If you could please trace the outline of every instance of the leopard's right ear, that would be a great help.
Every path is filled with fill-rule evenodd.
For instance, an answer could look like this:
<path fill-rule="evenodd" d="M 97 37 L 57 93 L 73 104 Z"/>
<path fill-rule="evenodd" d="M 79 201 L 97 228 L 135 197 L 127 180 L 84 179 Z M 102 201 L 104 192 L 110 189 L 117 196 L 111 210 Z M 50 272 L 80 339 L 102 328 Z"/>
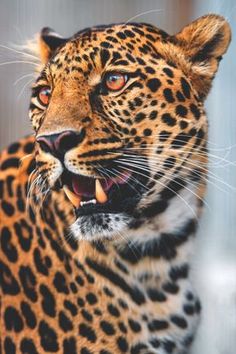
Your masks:
<path fill-rule="evenodd" d="M 49 27 L 44 27 L 41 31 L 39 38 L 39 51 L 42 63 L 46 64 L 56 50 L 58 48 L 65 43 L 68 39 L 69 38 L 64 38 L 62 37 Z"/>
<path fill-rule="evenodd" d="M 212 81 L 218 69 L 219 63 L 228 47 L 231 39 L 231 30 L 229 24 L 221 15 L 210 14 L 201 17 L 185 27 L 173 37 L 175 45 L 182 51 L 190 66 L 187 74 L 192 80 L 194 86 L 198 93 L 200 98 L 205 99 L 210 89 Z"/>

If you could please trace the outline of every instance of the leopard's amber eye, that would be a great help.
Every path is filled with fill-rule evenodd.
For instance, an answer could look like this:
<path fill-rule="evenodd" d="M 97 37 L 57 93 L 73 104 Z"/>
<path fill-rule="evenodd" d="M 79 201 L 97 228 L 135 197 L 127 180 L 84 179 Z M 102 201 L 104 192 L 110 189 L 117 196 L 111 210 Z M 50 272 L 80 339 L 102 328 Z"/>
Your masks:
<path fill-rule="evenodd" d="M 122 89 L 125 85 L 127 81 L 128 77 L 125 74 L 117 72 L 111 72 L 113 73 L 108 73 L 105 78 L 105 82 L 107 89 L 109 89 L 111 91 L 118 91 Z"/>
<path fill-rule="evenodd" d="M 46 87 L 48 86 L 44 87 L 43 87 L 39 90 L 38 95 L 38 99 L 41 105 L 42 104 L 43 106 L 47 106 L 49 103 L 50 98 L 51 94 L 51 90 L 50 87 Z"/>

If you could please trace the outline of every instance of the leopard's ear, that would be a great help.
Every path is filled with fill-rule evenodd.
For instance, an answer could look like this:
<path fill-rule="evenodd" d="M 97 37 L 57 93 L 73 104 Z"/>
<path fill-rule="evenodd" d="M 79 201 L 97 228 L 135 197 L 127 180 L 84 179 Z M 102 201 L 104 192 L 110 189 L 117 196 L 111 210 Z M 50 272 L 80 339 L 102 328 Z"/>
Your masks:
<path fill-rule="evenodd" d="M 211 14 L 201 17 L 185 27 L 173 37 L 175 44 L 179 47 L 190 64 L 190 70 L 189 74 L 192 80 L 192 82 L 198 92 L 199 96 L 204 99 L 210 90 L 212 79 L 213 79 L 218 68 L 219 62 L 222 58 L 222 56 L 226 51 L 231 39 L 231 32 L 229 24 L 222 16 Z"/>
<path fill-rule="evenodd" d="M 46 64 L 53 54 L 57 48 L 64 44 L 68 39 L 62 37 L 58 34 L 54 32 L 51 28 L 47 27 L 46 27 L 41 30 L 41 32 L 39 38 L 39 49 L 41 60 L 44 64 Z"/>

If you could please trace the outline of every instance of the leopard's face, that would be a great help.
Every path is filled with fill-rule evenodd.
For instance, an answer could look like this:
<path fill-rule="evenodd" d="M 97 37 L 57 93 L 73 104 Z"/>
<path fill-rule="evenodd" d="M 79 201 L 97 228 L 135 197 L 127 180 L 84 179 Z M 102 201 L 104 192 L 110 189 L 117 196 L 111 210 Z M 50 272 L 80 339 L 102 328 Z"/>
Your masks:
<path fill-rule="evenodd" d="M 50 189 L 63 187 L 66 194 L 74 206 L 77 220 L 72 227 L 75 237 L 91 239 L 106 237 L 120 237 L 127 229 L 140 227 L 145 220 L 153 218 L 167 208 L 169 198 L 179 191 L 186 183 L 185 178 L 191 175 L 187 163 L 193 166 L 191 173 L 198 168 L 197 163 L 205 158 L 205 144 L 207 125 L 202 106 L 202 99 L 205 94 L 200 82 L 194 79 L 190 64 L 176 38 L 172 37 L 152 26 L 144 24 L 124 24 L 88 29 L 67 40 L 58 39 L 60 46 L 50 57 L 34 85 L 30 108 L 30 117 L 36 133 L 36 158 L 38 175 Z M 47 33 L 47 50 L 53 37 Z"/>

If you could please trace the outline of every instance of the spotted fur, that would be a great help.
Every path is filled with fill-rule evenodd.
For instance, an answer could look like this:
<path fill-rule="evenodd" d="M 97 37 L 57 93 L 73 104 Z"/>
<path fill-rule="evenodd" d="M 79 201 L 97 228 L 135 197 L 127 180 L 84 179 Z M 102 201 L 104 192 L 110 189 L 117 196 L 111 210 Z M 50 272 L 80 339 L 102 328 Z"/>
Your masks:
<path fill-rule="evenodd" d="M 79 32 L 70 38 L 64 39 L 47 29 L 43 29 L 40 40 L 41 57 L 45 65 L 34 85 L 30 107 L 30 118 L 35 131 L 35 137 L 29 137 L 13 144 L 1 154 L 0 181 L 0 219 L 1 223 L 0 292 L 0 352 L 8 354 L 19 353 L 112 354 L 116 353 L 147 354 L 188 354 L 198 324 L 201 306 L 188 278 L 189 268 L 197 222 L 202 209 L 207 169 L 207 122 L 203 105 L 220 60 L 230 42 L 230 28 L 221 16 L 209 15 L 196 20 L 173 37 L 152 25 L 131 23 L 94 27 Z M 121 188 L 113 212 L 109 212 L 109 204 L 105 212 L 86 214 L 74 209 L 57 183 L 65 168 L 74 173 L 89 176 L 100 176 L 104 173 L 132 170 L 133 174 L 128 185 Z M 63 158 L 56 156 L 39 143 L 39 137 L 58 134 L 64 131 L 74 131 L 75 136 L 65 141 Z M 104 75 L 111 71 L 127 73 L 128 82 L 120 92 L 110 92 L 103 84 Z M 39 88 L 48 85 L 52 91 L 49 105 L 43 108 L 38 99 Z"/>

